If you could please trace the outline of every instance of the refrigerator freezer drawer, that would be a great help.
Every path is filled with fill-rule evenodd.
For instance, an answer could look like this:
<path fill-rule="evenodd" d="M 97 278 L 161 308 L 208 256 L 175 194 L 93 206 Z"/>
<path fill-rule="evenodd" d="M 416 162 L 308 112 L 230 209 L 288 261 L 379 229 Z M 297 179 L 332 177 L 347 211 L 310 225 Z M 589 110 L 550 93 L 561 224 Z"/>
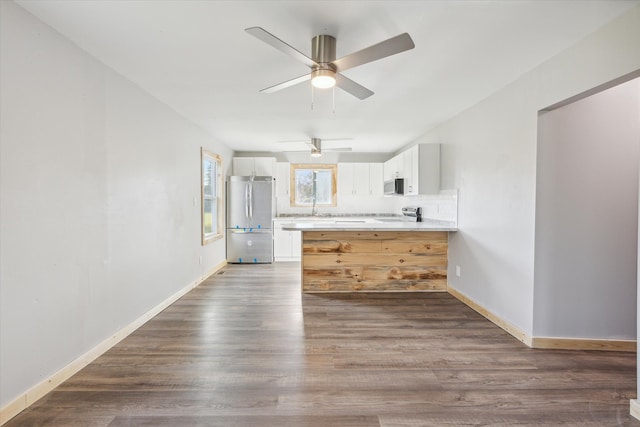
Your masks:
<path fill-rule="evenodd" d="M 227 230 L 227 263 L 273 263 L 273 237 L 272 230 L 267 230 L 250 232 L 242 230 Z"/>

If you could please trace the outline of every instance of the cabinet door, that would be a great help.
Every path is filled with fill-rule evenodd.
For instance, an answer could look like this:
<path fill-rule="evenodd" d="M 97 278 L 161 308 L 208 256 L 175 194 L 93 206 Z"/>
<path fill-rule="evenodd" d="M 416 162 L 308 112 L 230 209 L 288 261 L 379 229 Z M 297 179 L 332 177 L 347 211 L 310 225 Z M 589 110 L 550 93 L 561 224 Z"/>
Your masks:
<path fill-rule="evenodd" d="M 290 163 L 277 162 L 276 165 L 276 196 L 283 197 L 289 196 L 290 184 Z"/>
<path fill-rule="evenodd" d="M 337 181 L 337 191 L 340 196 L 352 196 L 354 193 L 354 168 L 352 163 L 338 163 L 338 167 L 337 170 L 338 174 Z"/>
<path fill-rule="evenodd" d="M 383 163 L 369 163 L 369 194 L 372 196 L 383 196 L 384 191 L 383 184 Z"/>
<path fill-rule="evenodd" d="M 284 258 L 289 258 L 291 255 L 291 239 L 290 232 L 282 229 L 283 222 L 278 221 L 274 221 L 274 257 L 276 261 L 282 260 Z"/>
<path fill-rule="evenodd" d="M 384 163 L 384 172 L 385 180 L 389 180 L 397 178 L 404 178 L 404 174 L 403 153 L 399 154 L 400 155 L 395 156 Z"/>
<path fill-rule="evenodd" d="M 370 196 L 369 179 L 369 163 L 353 163 L 353 194 L 359 196 Z"/>
<path fill-rule="evenodd" d="M 252 176 L 254 169 L 254 159 L 247 157 L 233 157 L 233 175 L 240 176 Z"/>
<path fill-rule="evenodd" d="M 275 172 L 276 163 L 275 158 L 271 157 L 255 157 L 254 160 L 254 171 L 256 176 L 275 176 L 276 170 Z"/>
<path fill-rule="evenodd" d="M 416 195 L 420 193 L 420 177 L 421 173 L 420 166 L 420 148 L 421 147 L 417 146 L 412 149 L 411 162 L 412 173 L 411 182 L 410 195 Z"/>
<path fill-rule="evenodd" d="M 301 231 L 290 231 L 291 253 L 291 260 L 301 260 L 302 248 L 302 242 Z"/>
<path fill-rule="evenodd" d="M 419 194 L 438 194 L 440 190 L 440 144 L 421 144 L 419 148 L 419 158 L 418 162 L 419 166 L 419 175 L 418 180 L 419 184 L 419 188 L 417 188 Z"/>
<path fill-rule="evenodd" d="M 398 158 L 394 157 L 384 162 L 383 167 L 383 176 L 385 181 L 391 180 L 397 177 L 396 176 L 397 169 L 396 167 L 397 159 Z"/>
<path fill-rule="evenodd" d="M 414 195 L 418 194 L 419 157 L 419 148 L 417 145 L 402 153 L 403 159 L 405 186 L 405 195 Z"/>

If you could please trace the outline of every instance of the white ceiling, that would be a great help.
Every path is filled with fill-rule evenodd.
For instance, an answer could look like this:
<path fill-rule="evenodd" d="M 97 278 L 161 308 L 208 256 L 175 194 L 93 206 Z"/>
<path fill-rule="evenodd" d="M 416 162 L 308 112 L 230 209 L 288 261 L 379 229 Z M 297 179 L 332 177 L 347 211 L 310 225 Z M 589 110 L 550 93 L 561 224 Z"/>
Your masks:
<path fill-rule="evenodd" d="M 214 138 L 239 151 L 279 151 L 306 147 L 302 144 L 283 144 L 276 141 L 311 138 L 352 138 L 346 142 L 324 142 L 323 147 L 350 145 L 357 152 L 395 152 L 439 123 L 468 108 L 640 2 L 636 0 L 622 1 L 575 0 L 565 1 L 293 1 L 89 0 L 17 0 L 16 2 L 72 40 L 76 44 L 212 134 Z M 415 41 L 415 49 L 346 71 L 345 75 L 376 93 L 362 101 L 336 88 L 335 95 L 335 116 L 332 111 L 332 91 L 315 91 L 315 107 L 311 111 L 311 90 L 308 82 L 271 94 L 260 94 L 258 90 L 304 74 L 308 68 L 244 32 L 244 28 L 260 26 L 309 56 L 312 36 L 325 33 L 337 37 L 337 58 L 407 31 Z"/>

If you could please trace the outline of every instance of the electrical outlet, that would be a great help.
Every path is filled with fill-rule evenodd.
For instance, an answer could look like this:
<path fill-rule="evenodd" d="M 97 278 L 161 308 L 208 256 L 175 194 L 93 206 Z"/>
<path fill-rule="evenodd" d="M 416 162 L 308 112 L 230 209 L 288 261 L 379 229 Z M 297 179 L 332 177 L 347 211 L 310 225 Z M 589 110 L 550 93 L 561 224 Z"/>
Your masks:
<path fill-rule="evenodd" d="M 203 262 L 203 258 L 201 254 L 199 257 L 199 264 L 201 265 Z"/>
<path fill-rule="evenodd" d="M 455 273 L 457 277 L 461 277 L 461 267 L 458 265 L 456 265 L 455 269 Z"/>

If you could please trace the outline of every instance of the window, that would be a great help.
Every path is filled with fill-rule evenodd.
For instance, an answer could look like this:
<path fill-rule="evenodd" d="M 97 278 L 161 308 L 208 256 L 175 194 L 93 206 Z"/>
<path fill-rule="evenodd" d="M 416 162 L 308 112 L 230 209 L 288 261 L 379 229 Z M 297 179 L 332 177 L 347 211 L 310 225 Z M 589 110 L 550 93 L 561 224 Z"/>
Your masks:
<path fill-rule="evenodd" d="M 202 246 L 223 237 L 223 233 L 222 220 L 223 216 L 222 191 L 222 161 L 220 156 L 201 148 L 201 208 L 202 206 L 201 226 Z"/>
<path fill-rule="evenodd" d="M 292 164 L 291 169 L 290 190 L 291 206 L 313 206 L 315 198 L 315 206 L 336 206 L 336 164 L 323 164 L 319 165 L 309 164 Z"/>

